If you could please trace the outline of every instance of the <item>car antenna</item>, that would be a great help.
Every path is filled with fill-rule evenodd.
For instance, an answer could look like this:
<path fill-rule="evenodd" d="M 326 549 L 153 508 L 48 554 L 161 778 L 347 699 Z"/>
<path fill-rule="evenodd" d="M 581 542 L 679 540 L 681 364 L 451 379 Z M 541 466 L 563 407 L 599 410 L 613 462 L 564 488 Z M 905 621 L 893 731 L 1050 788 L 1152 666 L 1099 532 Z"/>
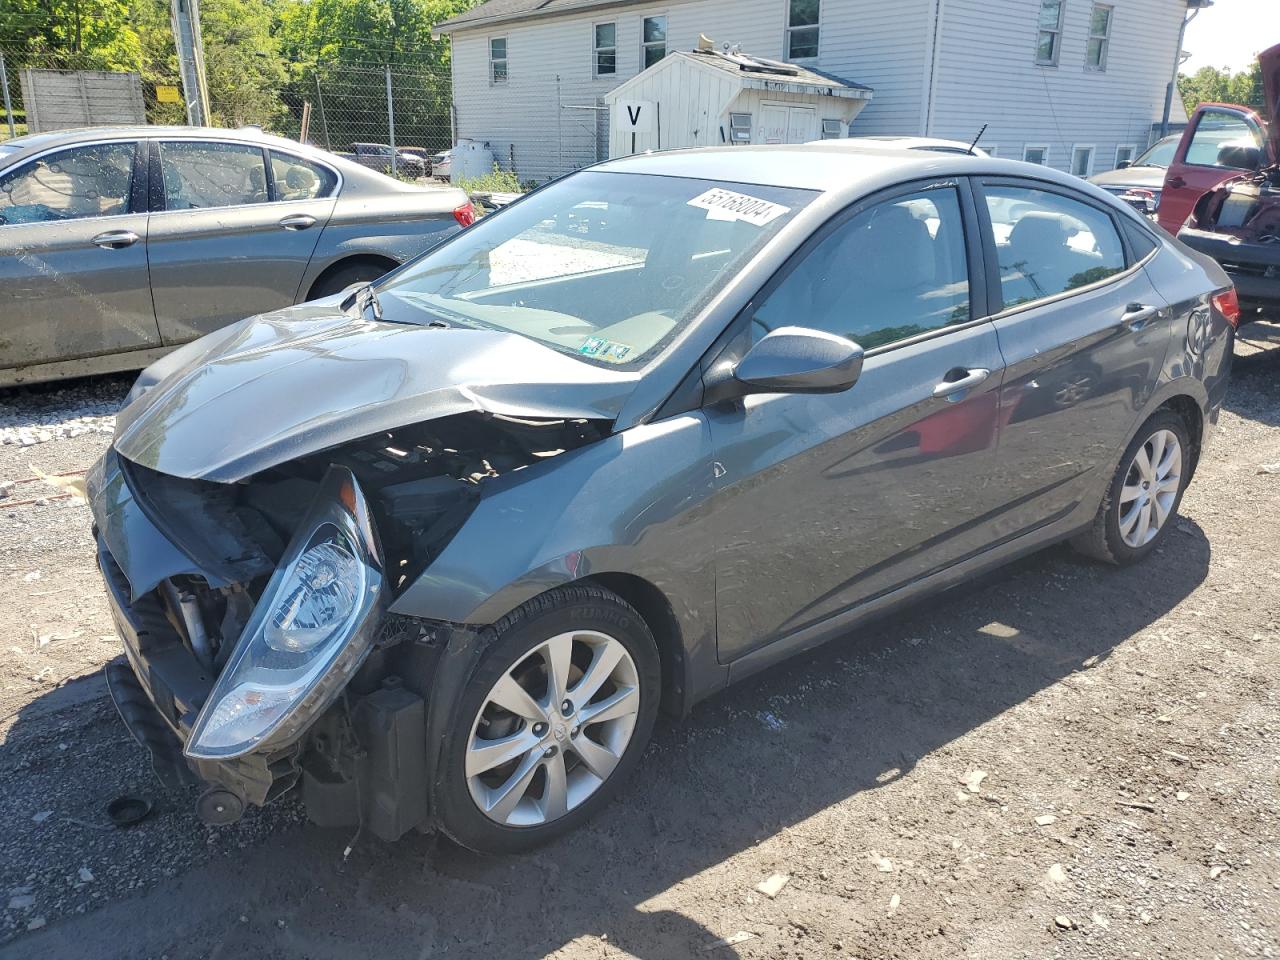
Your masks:
<path fill-rule="evenodd" d="M 969 146 L 968 151 L 969 155 L 975 155 L 975 147 L 985 132 L 989 124 L 984 123 Z"/>

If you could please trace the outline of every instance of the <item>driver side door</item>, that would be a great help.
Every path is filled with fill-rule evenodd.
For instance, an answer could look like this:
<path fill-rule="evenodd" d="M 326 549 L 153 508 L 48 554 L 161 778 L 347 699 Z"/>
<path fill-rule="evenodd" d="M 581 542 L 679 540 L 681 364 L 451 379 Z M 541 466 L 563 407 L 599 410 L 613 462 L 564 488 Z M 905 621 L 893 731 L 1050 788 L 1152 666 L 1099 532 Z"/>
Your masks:
<path fill-rule="evenodd" d="M 40 364 L 157 347 L 161 345 L 149 290 L 146 254 L 146 171 L 135 140 L 121 140 L 66 147 L 32 159 L 0 175 L 0 290 L 4 290 L 4 309 L 0 311 L 0 370 L 10 370 Z"/>
<path fill-rule="evenodd" d="M 942 182 L 905 189 L 856 206 L 810 240 L 748 308 L 751 341 L 781 326 L 806 327 L 849 338 L 866 350 L 861 376 L 851 389 L 832 394 L 757 394 L 706 407 L 715 457 L 716 598 L 719 659 L 724 663 L 806 629 L 990 547 L 1002 493 L 989 483 L 996 453 L 999 385 L 1004 367 L 994 329 L 986 316 L 976 215 L 966 183 Z"/>
<path fill-rule="evenodd" d="M 1160 226 L 1176 235 L 1199 199 L 1228 179 L 1259 168 L 1266 160 L 1267 140 L 1262 122 L 1255 112 L 1244 107 L 1219 104 L 1201 104 L 1194 113 L 1166 173 L 1157 216 Z"/>

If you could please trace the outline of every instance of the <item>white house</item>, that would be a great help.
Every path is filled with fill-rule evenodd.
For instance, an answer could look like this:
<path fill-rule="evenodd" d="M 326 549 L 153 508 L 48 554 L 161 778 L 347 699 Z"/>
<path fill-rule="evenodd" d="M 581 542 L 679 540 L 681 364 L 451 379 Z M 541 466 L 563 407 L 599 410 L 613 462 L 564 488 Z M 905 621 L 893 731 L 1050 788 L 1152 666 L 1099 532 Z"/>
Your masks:
<path fill-rule="evenodd" d="M 787 61 L 872 88 L 875 95 L 853 124 L 852 135 L 924 135 L 970 141 L 988 123 L 981 145 L 1000 156 L 1026 159 L 1083 174 L 1106 170 L 1147 146 L 1160 117 L 1188 0 L 786 0 L 490 0 L 436 27 L 452 41 L 456 136 L 488 141 L 498 157 L 525 179 L 541 180 L 608 156 L 608 113 L 604 95 L 672 52 L 695 50 L 701 35 L 763 58 Z M 1186 120 L 1175 97 L 1174 122 Z"/>

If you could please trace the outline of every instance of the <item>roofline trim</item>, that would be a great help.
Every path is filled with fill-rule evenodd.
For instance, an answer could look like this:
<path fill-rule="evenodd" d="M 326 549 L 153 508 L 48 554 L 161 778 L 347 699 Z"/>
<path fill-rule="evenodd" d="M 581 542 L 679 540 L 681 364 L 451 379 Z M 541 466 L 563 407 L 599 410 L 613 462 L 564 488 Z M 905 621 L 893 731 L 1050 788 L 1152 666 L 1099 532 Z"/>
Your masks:
<path fill-rule="evenodd" d="M 653 2 L 651 0 L 585 0 L 574 7 L 559 7 L 550 9 L 538 8 L 518 12 L 466 19 L 455 18 L 432 26 L 432 35 L 449 35 L 457 31 L 484 28 L 494 25 L 512 23 L 529 20 L 547 19 L 559 16 L 570 16 L 585 11 L 591 11 L 616 7 L 625 7 Z M 673 3 L 680 0 L 668 0 Z"/>

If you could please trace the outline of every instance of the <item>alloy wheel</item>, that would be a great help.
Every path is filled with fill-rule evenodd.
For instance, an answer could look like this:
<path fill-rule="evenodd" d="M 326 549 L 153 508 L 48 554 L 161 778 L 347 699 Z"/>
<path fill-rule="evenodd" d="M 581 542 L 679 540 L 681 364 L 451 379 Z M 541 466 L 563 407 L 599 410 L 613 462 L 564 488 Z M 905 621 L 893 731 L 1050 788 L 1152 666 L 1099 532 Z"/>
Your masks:
<path fill-rule="evenodd" d="M 583 803 L 603 785 L 620 761 L 632 738 L 640 705 L 639 675 L 634 661 L 621 641 L 597 631 L 575 631 L 555 635 L 537 646 L 503 674 L 489 691 L 472 725 L 465 756 L 465 776 L 472 801 L 490 819 L 509 827 L 534 827 L 556 820 Z"/>
<path fill-rule="evenodd" d="M 1119 531 L 1125 544 L 1133 548 L 1140 548 L 1155 538 L 1171 513 L 1180 488 L 1183 468 L 1182 448 L 1176 435 L 1169 429 L 1155 431 L 1138 450 L 1127 472 L 1119 497 Z"/>

